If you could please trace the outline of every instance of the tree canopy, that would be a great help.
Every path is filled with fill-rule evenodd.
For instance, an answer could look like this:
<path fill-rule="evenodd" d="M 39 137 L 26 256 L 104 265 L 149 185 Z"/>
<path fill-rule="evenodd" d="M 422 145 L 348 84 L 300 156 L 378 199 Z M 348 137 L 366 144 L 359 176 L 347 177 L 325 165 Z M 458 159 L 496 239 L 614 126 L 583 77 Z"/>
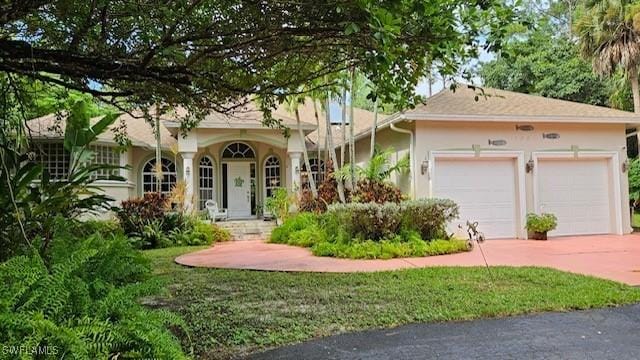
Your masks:
<path fill-rule="evenodd" d="M 413 89 L 430 64 L 437 63 L 442 73 L 454 73 L 461 62 L 476 55 L 479 46 L 498 47 L 502 30 L 511 13 L 499 0 L 485 0 L 327 1 L 320 0 L 280 1 L 178 0 L 167 2 L 155 0 L 31 0 L 0 2 L 0 71 L 10 76 L 20 76 L 95 95 L 120 106 L 149 104 L 159 102 L 181 105 L 192 111 L 207 110 L 227 111 L 240 99 L 253 94 L 265 97 L 296 93 L 302 84 L 313 82 L 320 88 L 336 80 L 331 76 L 354 66 L 376 85 L 378 96 L 410 107 L 415 100 Z"/>

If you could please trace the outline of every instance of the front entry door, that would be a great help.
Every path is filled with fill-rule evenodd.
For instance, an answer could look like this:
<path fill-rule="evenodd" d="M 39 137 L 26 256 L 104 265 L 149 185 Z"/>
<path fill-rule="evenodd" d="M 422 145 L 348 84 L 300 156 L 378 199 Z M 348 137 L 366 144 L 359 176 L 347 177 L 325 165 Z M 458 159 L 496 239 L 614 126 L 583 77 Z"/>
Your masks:
<path fill-rule="evenodd" d="M 250 162 L 231 162 L 227 164 L 227 186 L 228 216 L 231 218 L 247 218 L 252 216 L 251 211 Z"/>

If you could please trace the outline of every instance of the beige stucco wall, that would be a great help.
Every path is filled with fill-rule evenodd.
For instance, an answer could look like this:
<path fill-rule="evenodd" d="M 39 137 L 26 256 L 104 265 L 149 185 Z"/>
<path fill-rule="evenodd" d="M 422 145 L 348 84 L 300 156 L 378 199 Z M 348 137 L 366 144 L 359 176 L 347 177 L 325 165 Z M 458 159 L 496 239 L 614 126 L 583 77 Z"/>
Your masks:
<path fill-rule="evenodd" d="M 392 164 L 396 162 L 409 154 L 409 149 L 411 141 L 409 134 L 402 133 L 394 131 L 388 127 L 376 131 L 376 145 L 383 149 L 391 148 L 394 150 L 391 159 Z M 370 135 L 356 141 L 355 146 L 355 161 L 358 166 L 364 166 L 369 159 L 371 143 Z M 406 173 L 396 173 L 392 175 L 390 181 L 397 185 L 403 193 L 411 195 L 411 176 L 408 170 Z M 410 130 L 413 130 L 413 123 L 397 124 L 397 127 Z M 349 153 L 349 148 L 347 145 L 346 150 L 347 157 Z M 340 156 L 339 147 L 337 153 L 339 160 Z"/>
<path fill-rule="evenodd" d="M 553 151 L 572 152 L 572 146 L 577 146 L 581 155 L 590 151 L 604 151 L 617 152 L 621 165 L 626 159 L 626 137 L 624 124 L 573 124 L 551 123 L 531 123 L 535 129 L 528 132 L 515 130 L 516 123 L 497 123 L 415 121 L 416 137 L 414 167 L 416 171 L 416 198 L 430 197 L 430 177 L 420 173 L 420 167 L 423 160 L 430 160 L 431 152 L 435 150 L 471 150 L 474 144 L 480 145 L 481 150 L 508 151 L 524 151 L 524 162 L 532 158 L 532 152 L 548 152 Z M 628 183 L 627 174 L 622 172 L 621 167 L 611 170 L 620 172 L 621 209 L 623 230 L 626 234 L 631 231 L 628 203 Z M 535 212 L 533 172 L 524 174 L 526 212 Z M 488 139 L 502 139 L 507 141 L 507 146 L 488 146 Z M 542 133 L 559 133 L 560 139 L 543 139 Z"/>

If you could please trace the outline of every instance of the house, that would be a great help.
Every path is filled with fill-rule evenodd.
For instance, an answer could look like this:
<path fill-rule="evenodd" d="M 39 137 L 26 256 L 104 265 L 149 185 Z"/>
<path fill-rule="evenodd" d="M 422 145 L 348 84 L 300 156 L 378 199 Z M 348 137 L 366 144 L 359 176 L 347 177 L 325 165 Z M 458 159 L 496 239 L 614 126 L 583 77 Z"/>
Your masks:
<path fill-rule="evenodd" d="M 416 108 L 379 119 L 375 142 L 383 148 L 394 147 L 396 160 L 409 153 L 411 160 L 410 173 L 397 175 L 391 180 L 413 198 L 450 198 L 460 205 L 460 220 L 452 226 L 452 230 L 467 220 L 479 222 L 481 230 L 490 238 L 526 238 L 525 219 L 528 212 L 550 212 L 558 215 L 559 227 L 550 235 L 605 234 L 623 234 L 631 231 L 628 201 L 626 134 L 640 125 L 640 117 L 624 111 L 486 88 L 476 101 L 477 90 L 460 87 L 455 92 L 448 90 L 438 93 Z M 262 114 L 250 106 L 231 115 L 213 114 L 208 116 L 194 129 L 184 136 L 179 132 L 179 124 L 171 114 L 163 116 L 162 143 L 164 177 L 161 190 L 166 193 L 179 178 L 186 181 L 189 195 L 201 209 L 207 199 L 214 199 L 234 218 L 256 217 L 263 202 L 276 187 L 286 187 L 295 192 L 304 186 L 308 176 L 321 180 L 325 159 L 326 133 L 324 115 L 318 107 L 319 128 L 312 103 L 308 102 L 299 109 L 305 140 L 298 136 L 295 118 L 283 109 L 275 110 L 274 116 L 293 129 L 288 139 L 279 130 L 264 128 L 261 123 Z M 108 162 L 131 165 L 123 174 L 128 180 L 126 184 L 104 182 L 104 190 L 120 200 L 155 190 L 154 136 L 150 126 L 142 120 L 122 115 L 134 146 L 124 154 L 114 154 L 108 134 L 96 143 L 98 158 Z M 60 136 L 50 132 L 51 116 L 32 120 L 30 126 L 44 146 L 41 160 L 55 173 L 64 170 L 64 155 L 57 140 Z M 373 116 L 370 112 L 358 109 L 354 117 L 356 162 L 363 163 L 367 161 Z M 310 172 L 305 167 L 302 160 L 303 146 L 307 147 L 312 158 Z M 333 125 L 334 145 L 340 146 L 342 139 L 340 125 Z"/>

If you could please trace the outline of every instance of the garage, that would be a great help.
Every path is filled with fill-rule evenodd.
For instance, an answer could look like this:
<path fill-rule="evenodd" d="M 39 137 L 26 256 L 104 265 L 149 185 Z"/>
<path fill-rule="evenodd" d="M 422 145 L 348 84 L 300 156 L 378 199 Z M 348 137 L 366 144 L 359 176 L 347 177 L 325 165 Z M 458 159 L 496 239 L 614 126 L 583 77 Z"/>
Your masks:
<path fill-rule="evenodd" d="M 605 158 L 597 158 L 593 159 L 538 159 L 536 206 L 538 212 L 546 212 L 555 214 L 558 219 L 558 228 L 549 234 L 553 236 L 570 235 L 603 234 L 615 232 L 612 226 L 614 215 L 611 211 L 614 207 L 613 194 L 609 160 Z"/>
<path fill-rule="evenodd" d="M 479 222 L 479 230 L 483 232 L 488 239 L 495 238 L 514 238 L 518 236 L 517 219 L 516 162 L 515 158 L 472 158 L 436 158 L 433 176 L 433 197 L 450 199 L 456 202 L 460 208 L 460 218 L 452 223 L 449 231 L 456 232 L 459 223 L 466 229 L 466 220 Z"/>

